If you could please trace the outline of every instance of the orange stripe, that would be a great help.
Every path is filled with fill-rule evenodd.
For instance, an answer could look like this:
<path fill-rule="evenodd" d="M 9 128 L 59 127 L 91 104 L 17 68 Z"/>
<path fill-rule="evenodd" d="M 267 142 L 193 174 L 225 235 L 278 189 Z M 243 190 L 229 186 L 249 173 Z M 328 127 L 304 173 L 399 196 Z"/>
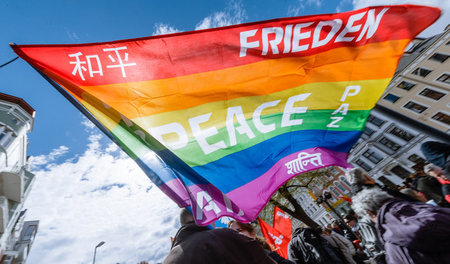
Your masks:
<path fill-rule="evenodd" d="M 166 79 L 161 80 L 97 86 L 80 87 L 85 91 L 97 97 L 126 116 L 131 119 L 160 113 L 190 108 L 207 103 L 230 100 L 234 98 L 265 95 L 302 85 L 307 83 L 322 82 L 334 82 L 356 80 L 367 80 L 389 78 L 394 74 L 399 59 L 409 40 L 398 40 L 369 44 L 362 47 L 350 48 L 339 48 L 308 57 L 290 58 L 263 61 L 242 66 Z"/>

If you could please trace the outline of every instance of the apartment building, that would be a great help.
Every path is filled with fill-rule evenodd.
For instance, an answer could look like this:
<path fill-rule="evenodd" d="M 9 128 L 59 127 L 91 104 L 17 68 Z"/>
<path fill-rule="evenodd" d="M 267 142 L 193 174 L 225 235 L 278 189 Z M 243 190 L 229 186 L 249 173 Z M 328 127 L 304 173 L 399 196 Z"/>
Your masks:
<path fill-rule="evenodd" d="M 351 188 L 350 184 L 345 177 L 345 171 L 338 167 L 331 167 L 328 173 L 323 176 L 317 177 L 309 184 L 308 189 L 302 188 L 299 193 L 295 196 L 302 206 L 304 210 L 308 215 L 308 216 L 321 226 L 325 226 L 329 224 L 334 220 L 339 220 L 339 216 L 343 216 L 348 213 L 351 208 L 351 206 L 344 198 L 348 197 L 351 192 Z M 335 212 L 325 203 L 317 204 L 316 200 L 318 196 L 323 194 L 325 192 L 330 192 L 331 198 L 327 201 L 333 208 Z"/>
<path fill-rule="evenodd" d="M 410 46 L 401 60 L 397 69 L 396 74 L 367 120 L 366 129 L 361 137 L 350 153 L 349 162 L 364 169 L 379 182 L 389 186 L 402 185 L 402 180 L 407 177 L 413 172 L 422 168 L 425 161 L 420 149 L 421 144 L 429 140 L 445 142 L 450 142 L 450 26 L 447 26 L 446 30 L 442 33 L 427 39 L 416 39 Z"/>
<path fill-rule="evenodd" d="M 25 263 L 38 228 L 39 221 L 25 221 L 26 210 L 23 210 L 23 204 L 31 188 L 35 175 L 28 171 L 27 166 L 27 150 L 28 142 L 27 133 L 32 131 L 34 119 L 35 110 L 22 99 L 6 94 L 0 93 L 0 263 L 5 264 L 14 263 L 16 264 Z"/>

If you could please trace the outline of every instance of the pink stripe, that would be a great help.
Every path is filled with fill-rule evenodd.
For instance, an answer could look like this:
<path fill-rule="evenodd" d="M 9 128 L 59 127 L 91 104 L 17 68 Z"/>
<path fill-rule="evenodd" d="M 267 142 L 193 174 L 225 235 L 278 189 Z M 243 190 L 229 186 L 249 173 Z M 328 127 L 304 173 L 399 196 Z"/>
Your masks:
<path fill-rule="evenodd" d="M 175 201 L 182 201 L 177 204 L 182 207 L 191 206 L 197 223 L 201 225 L 205 225 L 209 224 L 223 216 L 230 216 L 241 222 L 249 222 L 255 220 L 259 213 L 276 190 L 287 181 L 299 174 L 325 167 L 332 166 L 337 166 L 348 168 L 352 166 L 346 162 L 348 154 L 343 152 L 336 152 L 323 148 L 316 147 L 297 152 L 283 158 L 264 174 L 252 181 L 224 195 L 221 191 L 211 184 L 193 185 L 187 187 L 188 191 L 179 179 L 169 181 L 158 187 Z M 320 155 L 320 161 L 306 162 L 302 167 L 300 172 L 289 171 L 287 164 L 302 157 L 302 155 Z"/>

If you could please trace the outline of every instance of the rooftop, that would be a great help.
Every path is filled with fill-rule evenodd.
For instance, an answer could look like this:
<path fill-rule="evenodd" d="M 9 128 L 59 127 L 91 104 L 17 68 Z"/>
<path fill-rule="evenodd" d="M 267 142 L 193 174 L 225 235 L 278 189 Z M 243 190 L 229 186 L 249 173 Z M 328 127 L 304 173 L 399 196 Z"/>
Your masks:
<path fill-rule="evenodd" d="M 34 116 L 35 111 L 26 101 L 21 98 L 20 98 L 10 95 L 2 93 L 0 93 L 0 100 L 8 101 L 9 102 L 14 103 L 20 106 L 28 113 L 32 116 Z"/>

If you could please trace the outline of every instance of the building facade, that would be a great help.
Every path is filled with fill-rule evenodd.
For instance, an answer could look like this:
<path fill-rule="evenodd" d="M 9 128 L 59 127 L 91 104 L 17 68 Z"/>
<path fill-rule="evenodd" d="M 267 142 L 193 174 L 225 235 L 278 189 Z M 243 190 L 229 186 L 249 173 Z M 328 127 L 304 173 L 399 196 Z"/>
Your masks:
<path fill-rule="evenodd" d="M 427 39 L 419 39 L 414 42 L 402 58 L 397 69 L 396 74 L 367 120 L 366 128 L 362 136 L 350 152 L 349 162 L 364 169 L 380 183 L 390 186 L 402 185 L 402 181 L 412 173 L 422 169 L 425 161 L 420 149 L 421 144 L 427 141 L 433 141 L 450 142 L 450 28 L 448 25 L 445 32 Z"/>
<path fill-rule="evenodd" d="M 321 226 L 325 226 L 329 224 L 334 220 L 339 220 L 339 216 L 343 217 L 351 209 L 351 205 L 344 199 L 349 196 L 350 196 L 351 190 L 350 184 L 345 177 L 345 171 L 338 167 L 331 167 L 326 175 L 317 177 L 308 185 L 308 189 L 302 188 L 299 193 L 295 196 L 308 216 Z M 335 212 L 334 213 L 326 203 L 317 204 L 316 200 L 318 196 L 323 194 L 325 192 L 330 192 L 331 197 L 328 202 Z"/>
<path fill-rule="evenodd" d="M 32 131 L 35 113 L 35 110 L 22 99 L 6 94 L 0 93 L 0 263 L 6 264 L 13 263 L 25 263 L 29 251 L 32 244 L 38 228 L 38 221 L 24 221 L 26 210 L 23 210 L 23 204 L 31 188 L 35 176 L 27 169 L 27 152 L 28 140 L 27 133 Z"/>

